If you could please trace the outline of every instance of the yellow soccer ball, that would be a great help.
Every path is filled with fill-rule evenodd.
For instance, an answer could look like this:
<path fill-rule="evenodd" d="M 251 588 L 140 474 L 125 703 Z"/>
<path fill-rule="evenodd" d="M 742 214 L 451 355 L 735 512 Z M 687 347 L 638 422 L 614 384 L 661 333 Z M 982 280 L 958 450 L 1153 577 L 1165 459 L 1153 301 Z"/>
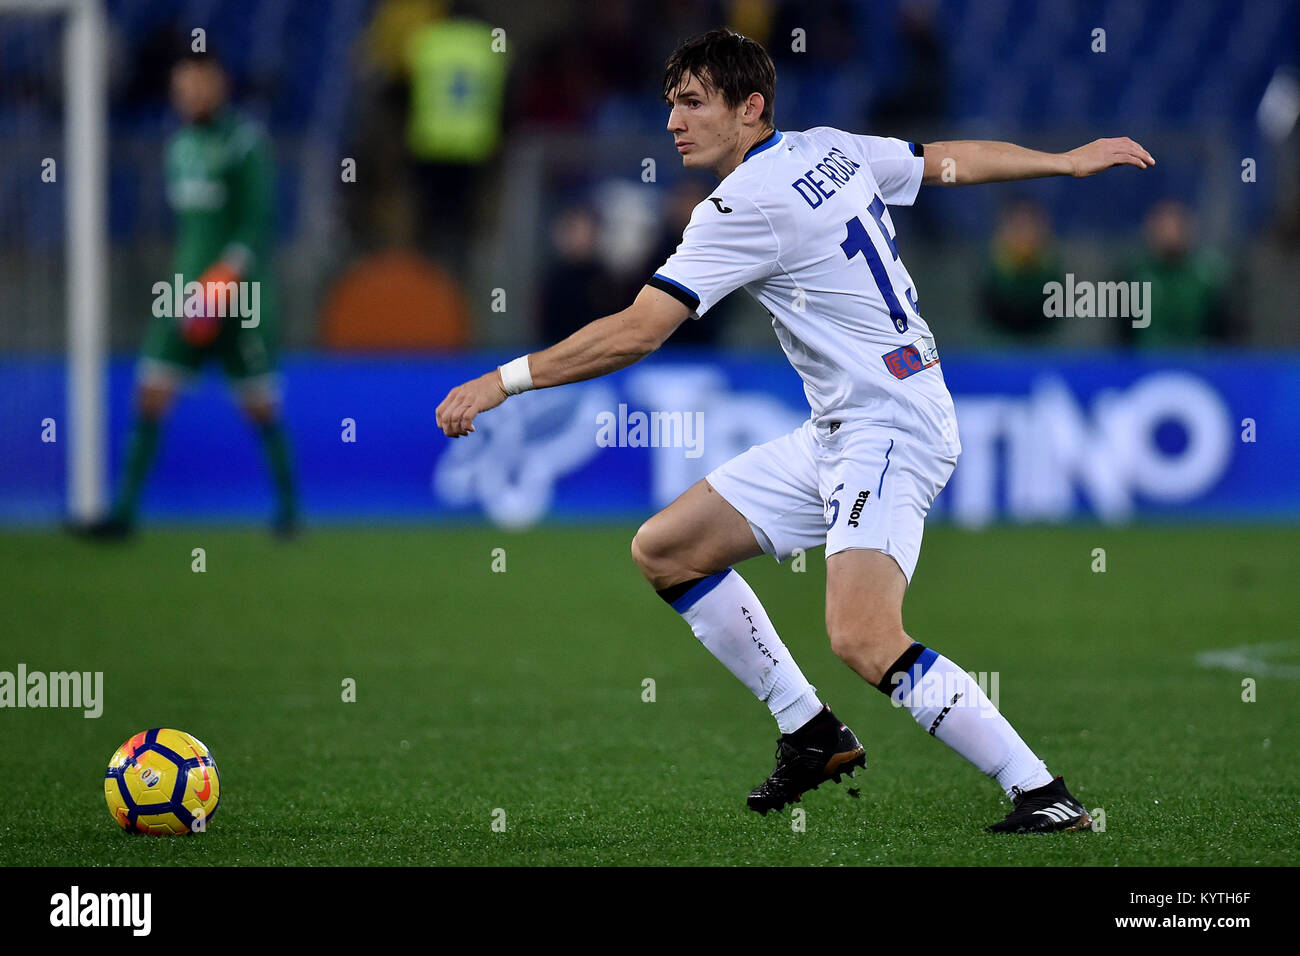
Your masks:
<path fill-rule="evenodd" d="M 112 756 L 105 777 L 105 796 L 111 816 L 124 830 L 158 836 L 177 835 L 203 832 L 215 814 L 220 796 L 220 779 L 215 763 L 207 747 L 190 734 L 175 729 L 151 729 L 137 734 L 126 741 Z"/>

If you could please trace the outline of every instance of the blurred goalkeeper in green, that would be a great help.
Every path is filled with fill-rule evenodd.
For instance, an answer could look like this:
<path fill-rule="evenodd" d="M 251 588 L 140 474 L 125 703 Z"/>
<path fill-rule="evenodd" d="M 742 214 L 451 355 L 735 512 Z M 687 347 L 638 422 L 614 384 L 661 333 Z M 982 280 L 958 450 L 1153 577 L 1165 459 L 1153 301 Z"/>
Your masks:
<path fill-rule="evenodd" d="M 122 475 L 110 513 L 84 530 L 95 537 L 124 538 L 134 529 L 145 484 L 156 457 L 162 425 L 179 391 L 209 359 L 218 361 L 231 382 L 240 404 L 258 431 L 272 474 L 276 503 L 272 526 L 277 534 L 289 536 L 297 529 L 298 511 L 291 456 L 281 417 L 277 363 L 279 319 L 270 259 L 274 204 L 273 165 L 268 140 L 259 126 L 228 105 L 228 78 L 222 65 L 208 53 L 188 53 L 172 67 L 171 101 L 185 124 L 167 143 L 164 160 L 167 197 L 176 219 L 177 237 L 171 273 L 154 287 L 153 315 L 138 364 L 135 419 L 126 447 Z"/>

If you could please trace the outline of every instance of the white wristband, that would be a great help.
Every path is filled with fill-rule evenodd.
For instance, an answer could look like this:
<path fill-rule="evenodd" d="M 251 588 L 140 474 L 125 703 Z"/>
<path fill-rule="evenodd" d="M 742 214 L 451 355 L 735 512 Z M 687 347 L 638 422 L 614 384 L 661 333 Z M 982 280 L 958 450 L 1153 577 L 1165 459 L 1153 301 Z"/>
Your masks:
<path fill-rule="evenodd" d="M 502 383 L 507 395 L 513 395 L 530 390 L 534 388 L 527 354 L 499 367 Z"/>

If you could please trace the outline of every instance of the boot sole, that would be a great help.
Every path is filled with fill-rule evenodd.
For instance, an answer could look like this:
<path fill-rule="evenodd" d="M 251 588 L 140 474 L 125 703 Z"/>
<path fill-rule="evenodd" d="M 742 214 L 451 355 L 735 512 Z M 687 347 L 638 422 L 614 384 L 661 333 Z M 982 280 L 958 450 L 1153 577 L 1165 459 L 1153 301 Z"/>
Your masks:
<path fill-rule="evenodd" d="M 857 770 L 866 768 L 865 748 L 859 747 L 854 750 L 835 754 L 828 762 L 823 771 L 823 777 L 804 790 L 790 798 L 771 802 L 764 806 L 755 806 L 751 801 L 747 806 L 764 817 L 770 811 L 779 811 L 786 806 L 799 802 L 803 794 L 819 788 L 821 784 L 830 781 L 838 783 L 846 776 L 851 777 L 855 776 Z"/>

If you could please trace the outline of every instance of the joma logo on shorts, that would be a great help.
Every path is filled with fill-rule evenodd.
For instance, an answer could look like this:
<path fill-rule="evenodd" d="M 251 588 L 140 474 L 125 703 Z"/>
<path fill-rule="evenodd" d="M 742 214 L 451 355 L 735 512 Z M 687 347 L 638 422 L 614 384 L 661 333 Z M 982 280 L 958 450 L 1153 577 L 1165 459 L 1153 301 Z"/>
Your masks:
<path fill-rule="evenodd" d="M 859 493 L 852 509 L 848 523 L 852 527 L 858 527 L 860 517 L 870 493 L 868 489 Z"/>

